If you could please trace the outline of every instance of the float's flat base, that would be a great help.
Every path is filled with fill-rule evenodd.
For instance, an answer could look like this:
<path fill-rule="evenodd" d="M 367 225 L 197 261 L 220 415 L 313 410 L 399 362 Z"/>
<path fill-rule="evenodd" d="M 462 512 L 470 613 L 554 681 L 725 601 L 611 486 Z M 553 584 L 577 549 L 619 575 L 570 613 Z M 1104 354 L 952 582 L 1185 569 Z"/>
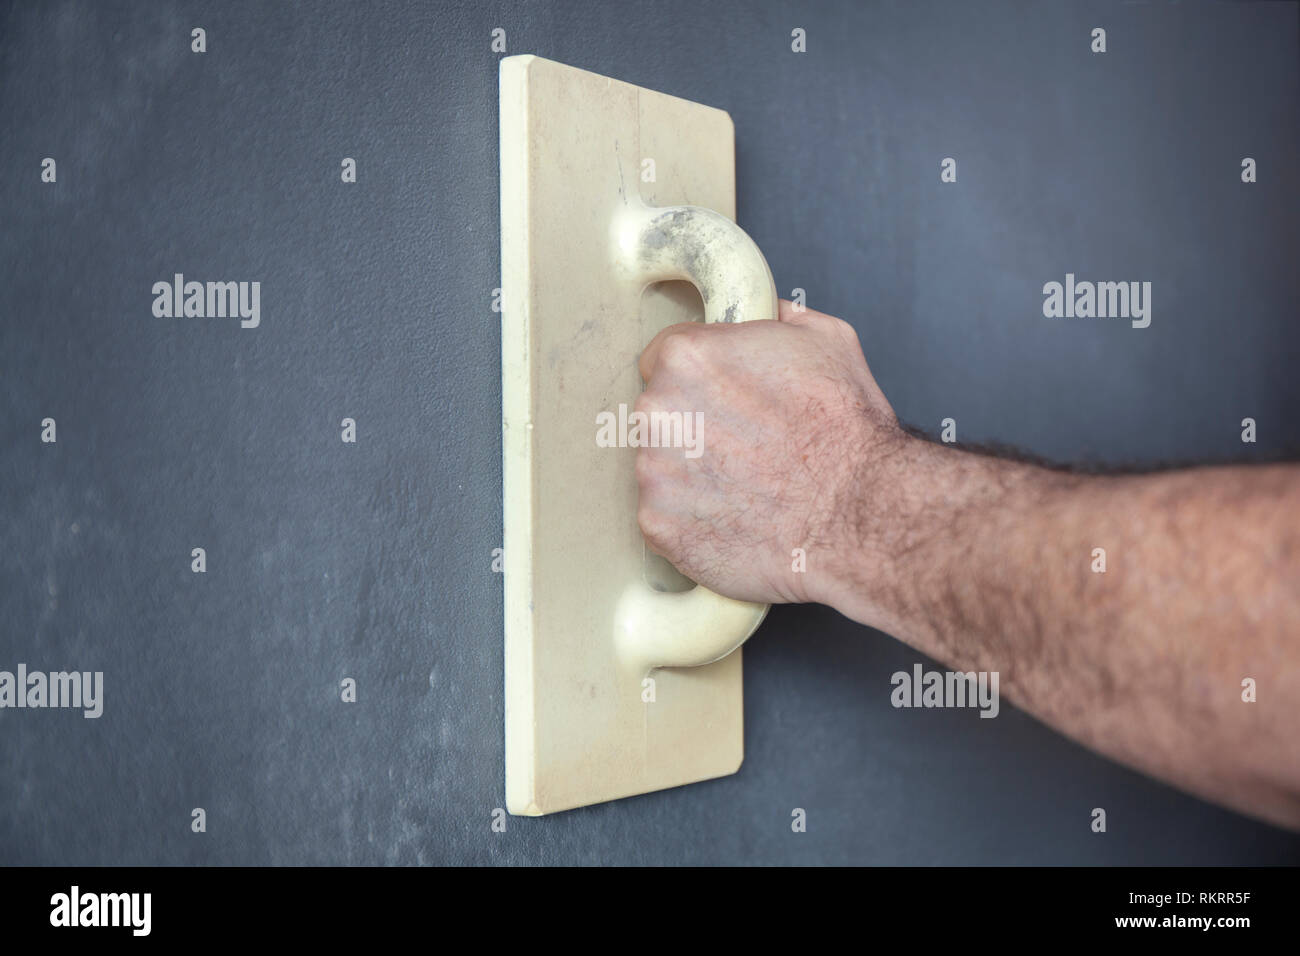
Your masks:
<path fill-rule="evenodd" d="M 596 446 L 596 414 L 633 402 L 642 388 L 635 360 L 660 327 L 701 318 L 699 297 L 671 282 L 645 290 L 610 269 L 610 218 L 629 190 L 651 205 L 703 205 L 734 219 L 734 133 L 727 113 L 535 57 L 519 56 L 503 59 L 500 70 L 503 352 L 506 788 L 510 813 L 539 815 L 734 773 L 744 758 L 741 651 L 705 667 L 633 673 L 615 655 L 613 607 L 631 579 L 667 580 L 664 569 L 647 560 L 636 520 L 635 449 Z M 644 702 L 644 677 L 654 678 L 654 702 Z M 644 159 L 653 159 L 655 182 L 643 182 Z"/>

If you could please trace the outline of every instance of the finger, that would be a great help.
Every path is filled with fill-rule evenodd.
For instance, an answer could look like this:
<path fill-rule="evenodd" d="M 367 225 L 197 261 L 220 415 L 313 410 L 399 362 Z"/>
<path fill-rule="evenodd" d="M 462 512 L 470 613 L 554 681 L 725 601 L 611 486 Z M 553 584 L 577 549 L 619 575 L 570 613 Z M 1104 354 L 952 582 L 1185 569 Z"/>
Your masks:
<path fill-rule="evenodd" d="M 660 331 L 642 351 L 638 364 L 641 376 L 648 384 L 651 380 L 663 345 L 667 338 L 675 334 L 687 333 L 699 327 L 699 323 L 690 322 L 671 325 Z"/>

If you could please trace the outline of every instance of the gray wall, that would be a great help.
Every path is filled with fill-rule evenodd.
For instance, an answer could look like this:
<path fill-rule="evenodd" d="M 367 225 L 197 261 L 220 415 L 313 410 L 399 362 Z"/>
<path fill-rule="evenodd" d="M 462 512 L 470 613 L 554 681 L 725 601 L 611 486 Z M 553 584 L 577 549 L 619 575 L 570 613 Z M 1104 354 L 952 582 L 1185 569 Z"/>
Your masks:
<path fill-rule="evenodd" d="M 1300 445 L 1296 266 L 1300 87 L 1296 4 L 947 4 L 513 3 L 508 5 L 24 4 L 0 12 L 0 92 L 4 278 L 0 288 L 0 668 L 103 670 L 106 712 L 97 721 L 64 711 L 0 711 L 0 863 L 780 863 L 1300 863 L 1300 838 L 1216 809 L 1090 754 L 1008 707 L 992 722 L 969 712 L 892 710 L 888 675 L 921 659 L 903 645 L 818 607 L 777 608 L 746 650 L 746 763 L 736 777 L 490 830 L 491 811 L 502 804 L 502 581 L 488 566 L 501 537 L 498 322 L 489 302 L 499 280 L 496 65 L 489 30 L 506 28 L 510 52 L 532 52 L 729 110 L 736 122 L 740 221 L 767 253 L 783 295 L 803 286 L 812 306 L 850 319 L 899 416 L 933 433 L 952 415 L 964 441 L 1001 441 L 1076 464 L 1293 456 Z M 1153 325 L 1043 318 L 1041 285 L 1070 271 L 1084 278 L 1153 281 Z M 262 324 L 153 318 L 151 285 L 174 275 L 262 282 Z M 939 160 L 958 159 L 958 184 L 939 183 Z M 1258 419 L 1259 444 L 1241 445 L 1239 421 Z M 1239 182 L 1241 156 L 1258 160 L 1259 183 Z M 358 159 L 359 183 L 340 183 L 341 157 Z M 1091 27 L 1108 29 L 1108 53 L 1089 52 Z M 1109 833 L 1091 834 L 1089 811 L 1108 809 Z M 189 52 L 191 27 L 207 29 L 208 53 Z M 790 833 L 791 807 L 807 809 L 808 833 Z M 355 677 L 360 701 L 341 704 L 339 681 Z M 207 548 L 208 573 L 190 573 L 193 546 Z M 57 445 L 39 442 L 42 418 L 57 419 Z M 57 184 L 39 182 L 44 156 L 58 160 Z M 359 442 L 340 442 L 342 417 L 358 421 Z M 789 51 L 793 27 L 807 29 L 808 53 Z M 190 833 L 190 809 L 202 806 L 208 832 Z"/>

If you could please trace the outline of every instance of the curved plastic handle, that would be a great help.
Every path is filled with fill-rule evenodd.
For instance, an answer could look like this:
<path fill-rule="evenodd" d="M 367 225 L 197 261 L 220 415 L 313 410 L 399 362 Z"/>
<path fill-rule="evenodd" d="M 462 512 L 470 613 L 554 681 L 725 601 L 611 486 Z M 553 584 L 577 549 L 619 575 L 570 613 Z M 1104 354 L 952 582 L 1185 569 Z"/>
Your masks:
<path fill-rule="evenodd" d="M 647 207 L 638 204 L 624 207 L 614 225 L 617 264 L 629 278 L 648 284 L 680 278 L 692 282 L 700 292 L 707 322 L 732 322 L 777 318 L 778 302 L 772 274 L 758 246 L 735 223 L 715 211 L 700 207 Z M 640 579 L 623 594 L 618 604 L 616 625 L 620 659 L 641 672 L 656 667 L 698 666 L 720 660 L 741 645 L 758 627 L 770 607 L 726 598 L 700 586 L 678 593 L 656 591 Z"/>

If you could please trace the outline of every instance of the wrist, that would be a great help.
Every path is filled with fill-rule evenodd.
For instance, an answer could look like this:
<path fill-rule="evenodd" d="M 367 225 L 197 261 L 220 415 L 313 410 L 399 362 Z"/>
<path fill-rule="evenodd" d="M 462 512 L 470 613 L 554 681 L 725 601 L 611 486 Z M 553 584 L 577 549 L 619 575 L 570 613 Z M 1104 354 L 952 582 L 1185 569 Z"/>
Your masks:
<path fill-rule="evenodd" d="M 957 624 L 948 618 L 969 617 L 956 596 L 975 594 L 980 586 L 974 579 L 983 566 L 1003 563 L 998 551 L 1024 527 L 1044 500 L 1058 486 L 1080 479 L 1044 468 L 943 446 L 899 432 L 897 437 L 857 463 L 843 492 L 830 572 L 823 578 L 817 599 L 853 619 L 935 652 L 935 641 Z"/>
<path fill-rule="evenodd" d="M 930 549 L 929 541 L 941 519 L 935 508 L 927 506 L 945 479 L 937 473 L 948 466 L 939 447 L 895 428 L 883 434 L 877 429 L 856 440 L 845 443 L 847 459 L 842 468 L 825 537 L 828 546 L 818 575 L 809 579 L 809 599 L 831 606 L 854 621 L 890 631 L 903 607 L 910 603 L 911 582 L 907 567 L 916 548 Z"/>

